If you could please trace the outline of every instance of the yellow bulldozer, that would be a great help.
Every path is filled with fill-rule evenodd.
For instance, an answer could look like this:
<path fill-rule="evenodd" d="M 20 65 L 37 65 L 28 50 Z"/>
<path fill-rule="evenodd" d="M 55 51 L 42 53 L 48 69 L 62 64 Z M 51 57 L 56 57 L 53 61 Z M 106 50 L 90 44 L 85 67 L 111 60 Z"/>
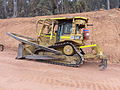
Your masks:
<path fill-rule="evenodd" d="M 73 67 L 78 67 L 82 64 L 83 64 L 85 60 L 90 59 L 95 59 L 100 60 L 100 69 L 104 69 L 107 68 L 107 58 L 103 53 L 102 49 L 96 44 L 86 45 L 86 42 L 89 38 L 89 31 L 87 28 L 88 26 L 92 26 L 92 24 L 88 24 L 88 18 L 82 17 L 60 17 L 58 18 L 46 18 L 38 20 L 36 26 L 37 37 L 36 39 L 29 37 L 24 36 L 17 34 L 8 32 L 7 34 L 17 40 L 21 42 L 19 45 L 18 50 L 18 54 L 16 58 L 19 59 L 31 59 L 40 60 L 41 62 L 45 62 L 55 64 Z M 90 53 L 85 52 L 84 49 L 86 48 L 90 48 L 92 52 Z"/>

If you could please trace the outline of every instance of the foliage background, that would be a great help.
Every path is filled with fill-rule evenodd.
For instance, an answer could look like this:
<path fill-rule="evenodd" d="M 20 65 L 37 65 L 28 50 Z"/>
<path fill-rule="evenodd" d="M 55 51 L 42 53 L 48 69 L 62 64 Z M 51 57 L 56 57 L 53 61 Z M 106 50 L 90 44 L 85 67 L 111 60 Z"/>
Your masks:
<path fill-rule="evenodd" d="M 109 8 L 106 6 L 108 5 L 107 2 L 108 1 L 110 2 L 110 8 L 119 8 L 120 6 L 120 0 L 4 0 L 0 0 L 0 17 L 1 19 L 5 18 L 18 17 L 30 17 L 37 16 L 52 15 L 57 14 L 74 13 L 78 13 L 91 11 L 95 11 L 101 9 L 105 9 Z"/>

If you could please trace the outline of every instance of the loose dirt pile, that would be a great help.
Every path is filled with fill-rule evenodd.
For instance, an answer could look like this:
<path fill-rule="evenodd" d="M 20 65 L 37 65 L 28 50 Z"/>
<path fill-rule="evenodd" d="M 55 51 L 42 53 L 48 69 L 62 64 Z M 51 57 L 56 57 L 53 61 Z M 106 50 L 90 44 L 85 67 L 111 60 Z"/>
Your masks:
<path fill-rule="evenodd" d="M 19 42 L 10 37 L 6 35 L 6 32 L 12 32 L 28 36 L 32 37 L 36 37 L 35 31 L 36 25 L 35 25 L 37 20 L 41 18 L 57 17 L 61 16 L 81 16 L 88 17 L 90 19 L 90 23 L 93 23 L 94 25 L 94 26 L 90 28 L 91 32 L 91 40 L 95 41 L 97 44 L 101 45 L 101 46 L 105 52 L 105 54 L 109 57 L 111 62 L 119 62 L 120 60 L 120 11 L 116 9 L 112 9 L 112 10 L 105 11 L 107 10 L 92 12 L 83 13 L 69 14 L 64 15 L 48 16 L 37 17 L 29 18 L 16 18 L 0 20 L 0 42 L 6 46 L 6 48 L 13 48 L 11 49 L 17 50 L 17 45 Z"/>

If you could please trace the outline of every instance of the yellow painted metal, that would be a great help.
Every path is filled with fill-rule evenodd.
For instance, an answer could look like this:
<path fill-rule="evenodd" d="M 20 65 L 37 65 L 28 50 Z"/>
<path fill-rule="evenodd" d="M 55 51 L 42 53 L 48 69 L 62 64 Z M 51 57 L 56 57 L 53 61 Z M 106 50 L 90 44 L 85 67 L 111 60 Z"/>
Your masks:
<path fill-rule="evenodd" d="M 52 28 L 50 38 L 51 40 L 53 38 L 54 26 L 54 22 L 52 20 Z"/>
<path fill-rule="evenodd" d="M 79 18 L 88 20 L 88 18 L 82 17 L 73 17 L 77 19 Z"/>
<path fill-rule="evenodd" d="M 103 52 L 99 45 L 96 44 L 96 47 L 91 48 L 96 51 L 97 54 L 102 55 L 103 55 Z"/>
<path fill-rule="evenodd" d="M 41 28 L 38 34 L 40 36 L 42 32 L 43 34 L 43 31 L 45 27 L 44 23 L 45 25 L 45 21 L 44 20 Z"/>
<path fill-rule="evenodd" d="M 51 19 L 58 20 L 63 19 L 67 19 L 67 17 L 61 17 L 59 18 L 49 18 Z"/>
<path fill-rule="evenodd" d="M 51 37 L 51 35 L 47 35 L 41 34 L 41 36 L 47 37 Z M 52 37 L 55 37 L 53 34 Z"/>
<path fill-rule="evenodd" d="M 80 48 L 82 48 L 93 47 L 98 46 L 95 44 L 91 45 L 80 46 Z"/>
<path fill-rule="evenodd" d="M 73 21 L 72 26 L 72 34 L 75 34 L 76 32 L 76 28 L 75 19 L 73 17 L 73 19 L 72 23 Z"/>
<path fill-rule="evenodd" d="M 60 36 L 61 39 L 70 39 L 70 36 Z"/>
<path fill-rule="evenodd" d="M 70 45 L 65 45 L 63 49 L 64 54 L 66 55 L 70 55 L 74 54 L 74 50 L 72 46 Z"/>
<path fill-rule="evenodd" d="M 88 18 L 82 17 L 60 17 L 56 18 L 44 18 L 40 20 L 45 20 L 49 19 L 56 20 L 69 19 L 74 19 L 72 18 L 77 19 L 81 19 L 88 20 Z"/>
<path fill-rule="evenodd" d="M 92 54 L 85 54 L 84 57 L 86 59 L 92 59 L 97 57 L 97 55 L 95 54 L 90 53 Z"/>

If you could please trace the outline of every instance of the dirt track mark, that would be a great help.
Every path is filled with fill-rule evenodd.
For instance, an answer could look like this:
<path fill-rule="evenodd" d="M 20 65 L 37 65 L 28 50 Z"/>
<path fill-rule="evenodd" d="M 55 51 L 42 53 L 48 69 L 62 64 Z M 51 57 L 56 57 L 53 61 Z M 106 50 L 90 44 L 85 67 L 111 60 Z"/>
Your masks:
<path fill-rule="evenodd" d="M 50 90 L 53 90 L 53 88 L 56 90 L 56 88 L 59 89 L 66 90 L 66 88 L 69 90 L 92 90 L 120 90 L 120 84 L 119 86 L 120 80 L 120 72 L 119 65 L 109 65 L 108 69 L 102 72 L 95 68 L 98 66 L 91 62 L 85 64 L 81 67 L 80 68 L 76 68 L 61 66 L 49 64 L 39 62 L 22 60 L 18 61 L 14 59 L 15 54 L 13 51 L 13 54 L 8 54 L 12 51 L 9 51 L 7 52 L 0 53 L 0 74 L 1 72 L 0 79 L 0 89 L 5 89 L 5 90 L 9 88 L 14 90 L 30 90 L 30 88 L 34 89 L 35 88 L 44 88 L 41 90 L 46 90 L 46 87 L 50 88 Z M 3 57 L 4 56 L 6 57 Z M 17 87 L 14 87 L 15 86 Z"/>
<path fill-rule="evenodd" d="M 64 86 L 64 87 L 68 87 L 83 88 L 88 88 L 92 90 L 119 90 L 120 88 L 120 86 L 118 85 L 112 86 L 111 87 L 112 83 L 110 84 L 106 82 L 108 81 L 102 82 L 95 82 L 83 80 L 84 81 L 80 80 L 82 81 L 76 80 L 74 81 L 73 79 L 70 83 L 70 81 L 66 81 L 61 79 L 60 81 L 60 79 L 56 79 L 48 77 L 42 77 L 44 76 L 39 77 L 35 77 L 27 76 L 29 77 L 25 79 L 21 79 L 20 81 L 21 83 L 21 81 L 24 82 L 28 83 L 31 82 L 35 82 L 36 83 L 37 82 L 43 84 L 53 85 L 61 87 Z"/>

